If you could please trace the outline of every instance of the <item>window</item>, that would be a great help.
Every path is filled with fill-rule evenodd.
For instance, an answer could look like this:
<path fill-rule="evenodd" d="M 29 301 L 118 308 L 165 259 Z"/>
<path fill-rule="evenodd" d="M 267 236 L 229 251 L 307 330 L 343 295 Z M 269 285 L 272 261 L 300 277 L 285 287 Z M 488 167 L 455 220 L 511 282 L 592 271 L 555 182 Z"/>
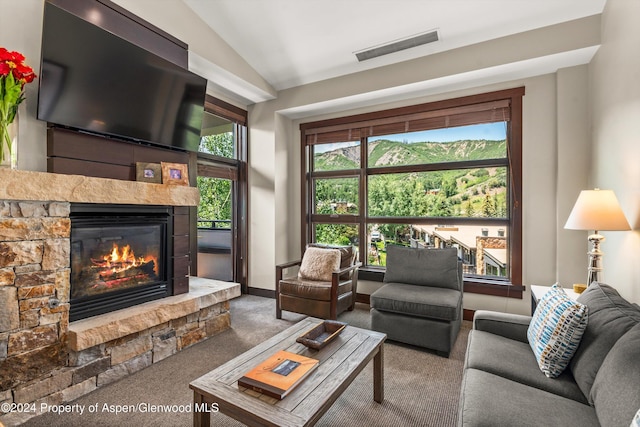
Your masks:
<path fill-rule="evenodd" d="M 246 292 L 247 265 L 246 263 L 247 233 L 246 207 L 247 203 L 246 166 L 247 153 L 246 134 L 246 112 L 207 95 L 202 133 L 197 160 L 197 185 L 200 192 L 200 204 L 197 209 L 198 247 L 197 276 L 220 280 L 240 282 Z"/>
<path fill-rule="evenodd" d="M 203 117 L 202 135 L 199 147 L 199 152 L 221 157 L 233 159 L 236 153 L 235 146 L 235 124 L 228 120 L 207 112 L 206 111 Z"/>
<path fill-rule="evenodd" d="M 312 241 L 354 246 L 358 248 L 364 271 L 383 273 L 386 265 L 386 245 L 393 244 L 416 247 L 455 247 L 463 264 L 466 291 L 522 298 L 521 277 L 521 115 L 523 88 L 508 90 L 301 125 L 305 171 L 302 188 L 310 212 L 304 212 L 302 245 Z"/>

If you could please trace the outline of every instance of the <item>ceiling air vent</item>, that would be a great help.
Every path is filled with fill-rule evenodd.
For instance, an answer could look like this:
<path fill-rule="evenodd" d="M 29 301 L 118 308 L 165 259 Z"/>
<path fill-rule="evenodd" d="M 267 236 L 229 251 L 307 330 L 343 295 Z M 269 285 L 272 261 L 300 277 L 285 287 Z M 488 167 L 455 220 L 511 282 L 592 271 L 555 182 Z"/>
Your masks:
<path fill-rule="evenodd" d="M 354 52 L 359 62 L 407 49 L 420 46 L 426 44 L 437 41 L 439 40 L 438 31 L 436 30 L 432 30 L 421 34 L 382 45 L 372 48 L 356 52 Z"/>

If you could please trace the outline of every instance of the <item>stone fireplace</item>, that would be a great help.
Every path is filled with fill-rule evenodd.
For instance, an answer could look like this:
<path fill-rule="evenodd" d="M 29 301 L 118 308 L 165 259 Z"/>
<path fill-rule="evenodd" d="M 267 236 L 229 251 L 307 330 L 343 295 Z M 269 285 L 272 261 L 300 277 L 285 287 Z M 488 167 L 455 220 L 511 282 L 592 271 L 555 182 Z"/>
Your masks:
<path fill-rule="evenodd" d="M 44 403 L 53 405 L 69 401 L 163 359 L 230 326 L 229 300 L 240 295 L 239 284 L 188 277 L 184 257 L 176 257 L 166 240 L 175 239 L 173 246 L 184 246 L 185 207 L 198 205 L 198 189 L 73 175 L 7 170 L 0 170 L 0 274 L 0 403 L 34 403 L 37 409 Z M 0 423 L 12 425 L 22 422 L 36 414 L 23 412 L 3 414 L 0 410 Z M 124 307 L 121 300 L 133 299 L 135 305 Z M 110 294 L 109 300 L 93 304 L 97 298 Z M 81 314 L 87 305 L 91 306 L 89 315 Z M 75 289 L 76 282 L 85 284 Z M 79 312 L 73 308 L 78 301 Z"/>

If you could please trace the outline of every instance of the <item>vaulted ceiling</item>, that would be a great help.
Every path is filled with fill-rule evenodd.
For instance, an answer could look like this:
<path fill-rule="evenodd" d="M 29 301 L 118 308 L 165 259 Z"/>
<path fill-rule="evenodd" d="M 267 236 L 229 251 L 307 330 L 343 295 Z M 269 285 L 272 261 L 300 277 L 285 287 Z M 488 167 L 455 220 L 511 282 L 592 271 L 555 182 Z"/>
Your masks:
<path fill-rule="evenodd" d="M 269 83 L 278 91 L 289 88 L 430 55 L 530 30 L 601 13 L 607 0 L 183 0 L 192 9 Z M 439 41 L 358 63 L 355 52 L 413 36 L 431 30 L 438 30 Z M 565 59 L 564 64 L 572 63 Z"/>

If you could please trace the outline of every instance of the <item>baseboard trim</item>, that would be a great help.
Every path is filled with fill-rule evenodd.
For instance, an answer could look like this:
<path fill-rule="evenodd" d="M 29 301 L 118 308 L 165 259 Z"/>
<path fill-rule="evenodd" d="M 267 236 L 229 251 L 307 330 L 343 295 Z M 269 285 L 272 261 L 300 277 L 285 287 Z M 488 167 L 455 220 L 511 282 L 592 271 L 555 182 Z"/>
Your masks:
<path fill-rule="evenodd" d="M 248 287 L 246 292 L 250 295 L 255 295 L 257 296 L 275 299 L 275 290 L 271 290 L 265 289 L 260 288 Z M 368 294 L 356 293 L 356 302 L 370 305 L 370 295 Z M 463 309 L 463 320 L 472 321 L 476 310 Z"/>
<path fill-rule="evenodd" d="M 370 304 L 370 296 L 371 295 L 367 294 L 356 293 L 356 302 L 360 303 L 369 304 Z"/>
<path fill-rule="evenodd" d="M 261 288 L 247 287 L 247 294 L 252 295 L 269 298 L 275 299 L 275 290 L 263 289 Z"/>

